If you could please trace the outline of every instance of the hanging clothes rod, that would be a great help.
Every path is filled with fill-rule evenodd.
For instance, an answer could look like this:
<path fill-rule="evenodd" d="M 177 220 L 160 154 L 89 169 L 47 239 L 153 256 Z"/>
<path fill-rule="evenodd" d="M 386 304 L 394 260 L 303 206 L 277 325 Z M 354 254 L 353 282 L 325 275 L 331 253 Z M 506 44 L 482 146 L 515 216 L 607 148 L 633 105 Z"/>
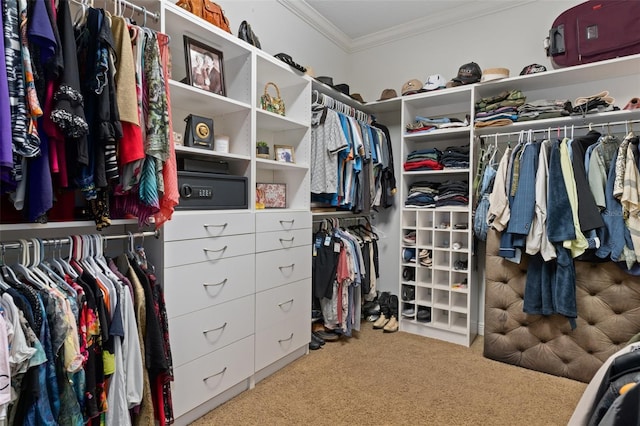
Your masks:
<path fill-rule="evenodd" d="M 159 230 L 154 231 L 149 231 L 125 234 L 101 236 L 103 240 L 122 240 L 132 238 L 143 238 L 148 236 L 159 237 Z M 71 239 L 68 236 L 63 238 L 47 239 L 40 239 L 44 245 L 59 245 L 71 243 Z M 0 250 L 11 249 L 19 249 L 23 246 L 18 242 L 0 242 Z M 33 243 L 29 240 L 27 240 L 28 246 L 31 247 Z"/>
<path fill-rule="evenodd" d="M 552 126 L 547 128 L 535 129 L 531 129 L 532 133 L 549 133 L 553 130 L 559 131 L 564 129 L 564 131 L 578 129 L 602 127 L 607 126 L 607 127 L 624 125 L 631 126 L 629 125 L 640 123 L 640 120 L 636 119 L 635 120 L 615 121 L 614 122 L 600 123 L 596 124 L 592 123 L 581 125 L 574 125 Z M 530 129 L 521 129 L 523 130 L 512 132 L 499 132 L 481 135 L 479 137 L 483 139 L 490 138 L 494 138 L 506 136 L 519 136 L 522 132 L 529 133 Z"/>
<path fill-rule="evenodd" d="M 371 121 L 370 115 L 347 104 L 337 100 L 330 96 L 320 92 L 316 88 L 312 92 L 312 105 L 322 105 L 342 113 L 353 117 L 360 121 L 367 122 Z"/>
<path fill-rule="evenodd" d="M 116 7 L 120 5 L 124 6 L 122 12 L 124 12 L 124 8 L 129 8 L 136 12 L 141 13 L 145 15 L 145 22 L 147 17 L 147 16 L 153 18 L 157 23 L 159 20 L 159 14 L 150 11 L 146 9 L 146 7 L 134 4 L 127 0 L 110 0 Z M 86 7 L 93 7 L 93 0 L 71 0 L 75 3 L 81 6 Z M 105 5 L 107 1 L 105 0 Z"/>

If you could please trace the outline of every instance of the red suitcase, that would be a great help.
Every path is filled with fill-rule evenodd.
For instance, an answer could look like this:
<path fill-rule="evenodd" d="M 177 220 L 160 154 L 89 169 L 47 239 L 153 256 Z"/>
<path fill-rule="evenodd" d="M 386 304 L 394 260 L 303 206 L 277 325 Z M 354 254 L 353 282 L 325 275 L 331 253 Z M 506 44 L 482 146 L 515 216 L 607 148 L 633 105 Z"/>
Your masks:
<path fill-rule="evenodd" d="M 547 39 L 547 53 L 556 65 L 563 67 L 587 63 L 640 53 L 640 0 L 590 0 L 569 9 L 559 15 L 553 23 Z"/>

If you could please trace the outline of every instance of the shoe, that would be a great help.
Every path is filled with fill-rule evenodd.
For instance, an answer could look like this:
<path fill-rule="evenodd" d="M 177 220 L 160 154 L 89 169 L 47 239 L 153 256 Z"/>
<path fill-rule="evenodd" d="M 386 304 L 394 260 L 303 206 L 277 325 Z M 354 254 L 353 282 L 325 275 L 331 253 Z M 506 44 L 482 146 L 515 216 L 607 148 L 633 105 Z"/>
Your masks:
<path fill-rule="evenodd" d="M 411 301 L 415 299 L 415 287 L 413 286 L 403 284 L 402 287 L 402 292 L 401 296 L 403 301 Z"/>
<path fill-rule="evenodd" d="M 312 340 L 312 341 L 309 342 L 309 349 L 312 350 L 317 350 L 321 348 L 321 345 L 319 343 Z"/>
<path fill-rule="evenodd" d="M 382 329 L 389 321 L 389 319 L 387 319 L 384 313 L 381 313 L 380 316 L 376 322 L 374 322 L 373 327 L 375 329 Z"/>
<path fill-rule="evenodd" d="M 421 322 L 430 322 L 431 318 L 431 312 L 430 308 L 426 307 L 419 307 L 418 310 L 417 314 L 416 319 Z"/>
<path fill-rule="evenodd" d="M 404 235 L 403 238 L 403 243 L 410 246 L 415 245 L 416 241 L 416 232 L 414 231 L 410 231 L 410 232 Z"/>
<path fill-rule="evenodd" d="M 322 346 L 326 343 L 324 339 L 320 337 L 317 333 L 313 332 L 312 333 L 311 335 L 312 341 L 316 341 L 318 343 Z"/>
<path fill-rule="evenodd" d="M 322 339 L 326 342 L 331 341 L 337 341 L 340 337 L 340 335 L 332 331 L 328 330 L 324 327 L 324 324 L 316 322 L 312 326 L 312 334 L 314 334 L 318 337 Z"/>
<path fill-rule="evenodd" d="M 636 97 L 634 97 L 627 103 L 623 109 L 626 110 L 630 110 L 639 109 L 640 107 L 640 98 Z"/>
<path fill-rule="evenodd" d="M 377 321 L 380 317 L 379 313 L 374 315 L 370 315 L 365 318 L 367 322 L 373 322 Z"/>
<path fill-rule="evenodd" d="M 415 313 L 415 310 L 413 306 L 411 306 L 402 310 L 402 316 L 405 317 L 414 317 Z"/>
<path fill-rule="evenodd" d="M 407 281 L 415 281 L 415 268 L 413 267 L 406 267 L 403 269 L 403 273 L 402 275 L 404 280 Z"/>
<path fill-rule="evenodd" d="M 415 262 L 416 260 L 415 252 L 415 248 L 409 249 L 410 248 L 407 248 L 403 249 L 403 260 L 406 262 Z"/>
<path fill-rule="evenodd" d="M 397 320 L 395 316 L 392 316 L 391 318 L 384 327 L 383 330 L 385 332 L 394 332 L 398 331 L 399 326 Z"/>

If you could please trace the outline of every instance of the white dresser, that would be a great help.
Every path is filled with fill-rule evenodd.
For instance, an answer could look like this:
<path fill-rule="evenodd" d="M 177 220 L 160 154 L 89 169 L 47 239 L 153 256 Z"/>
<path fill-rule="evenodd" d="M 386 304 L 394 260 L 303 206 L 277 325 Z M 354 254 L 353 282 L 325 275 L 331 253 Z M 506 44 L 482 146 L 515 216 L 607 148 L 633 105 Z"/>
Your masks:
<path fill-rule="evenodd" d="M 175 377 L 173 392 L 174 413 L 177 418 L 204 403 L 233 386 L 245 381 L 244 388 L 249 388 L 254 369 L 255 267 L 255 250 L 254 215 L 250 211 L 228 213 L 208 212 L 180 212 L 164 227 L 164 273 L 165 293 Z"/>
<path fill-rule="evenodd" d="M 255 360 L 256 382 L 280 368 L 280 360 L 286 363 L 290 354 L 299 355 L 300 350 L 306 351 L 306 347 L 310 339 L 311 285 L 311 233 L 312 219 L 309 211 L 268 211 L 256 213 L 256 263 Z"/>

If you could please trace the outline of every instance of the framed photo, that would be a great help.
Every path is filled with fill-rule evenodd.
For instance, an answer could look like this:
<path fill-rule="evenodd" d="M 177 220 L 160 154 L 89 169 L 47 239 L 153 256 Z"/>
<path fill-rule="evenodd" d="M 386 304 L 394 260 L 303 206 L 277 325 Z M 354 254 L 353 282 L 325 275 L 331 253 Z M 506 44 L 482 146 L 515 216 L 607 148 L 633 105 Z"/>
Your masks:
<path fill-rule="evenodd" d="M 184 47 L 187 73 L 186 82 L 191 85 L 207 91 L 221 95 L 226 96 L 225 89 L 223 63 L 223 56 L 222 52 L 199 41 L 193 39 L 185 35 L 184 38 Z"/>
<path fill-rule="evenodd" d="M 286 184 L 280 183 L 256 183 L 256 208 L 286 208 Z"/>
<path fill-rule="evenodd" d="M 279 145 L 274 145 L 275 156 L 275 160 L 281 162 L 294 163 L 295 161 L 294 154 L 294 150 L 293 146 Z"/>

